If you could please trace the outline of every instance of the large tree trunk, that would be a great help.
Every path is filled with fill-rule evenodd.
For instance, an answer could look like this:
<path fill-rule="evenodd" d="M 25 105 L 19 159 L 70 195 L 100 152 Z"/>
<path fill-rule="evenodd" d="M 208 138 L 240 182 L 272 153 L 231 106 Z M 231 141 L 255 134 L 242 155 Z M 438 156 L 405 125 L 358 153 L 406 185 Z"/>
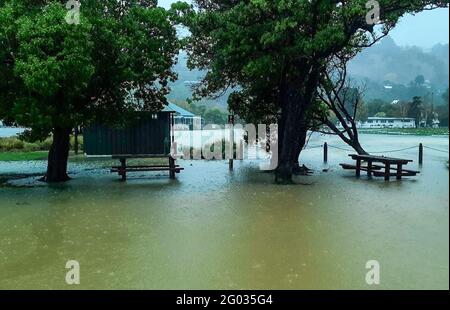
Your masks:
<path fill-rule="evenodd" d="M 350 146 L 360 155 L 369 155 L 369 153 L 365 151 L 363 147 L 361 145 L 359 141 L 360 140 L 358 140 L 350 142 Z"/>
<path fill-rule="evenodd" d="M 300 160 L 299 162 L 300 155 L 302 151 L 306 144 L 308 128 L 304 127 L 306 128 L 300 128 L 299 137 L 298 148 L 296 151 L 296 159 L 297 159 L 293 169 L 293 173 L 296 175 L 307 175 L 309 171 L 306 167 L 306 170 L 304 166 L 300 167 Z"/>
<path fill-rule="evenodd" d="M 282 184 L 288 184 L 292 183 L 292 176 L 295 168 L 298 164 L 299 157 L 305 143 L 308 125 L 307 112 L 312 104 L 315 97 L 318 85 L 319 73 L 319 68 L 317 64 L 312 65 L 304 64 L 303 69 L 304 75 L 299 75 L 297 79 L 293 79 L 283 90 L 282 101 L 281 125 L 282 135 L 279 157 L 279 164 L 276 173 L 276 182 Z"/>
<path fill-rule="evenodd" d="M 66 128 L 56 127 L 53 131 L 53 142 L 49 152 L 48 159 L 47 172 L 43 179 L 46 182 L 52 183 L 68 181 L 70 179 L 67 173 L 67 167 L 70 145 L 70 138 L 71 128 Z"/>
<path fill-rule="evenodd" d="M 287 184 L 292 183 L 292 178 L 293 170 L 298 161 L 298 157 L 301 149 L 299 135 L 299 127 L 303 127 L 301 123 L 302 119 L 303 102 L 301 102 L 299 97 L 291 93 L 288 98 L 282 111 L 282 131 L 281 146 L 279 154 L 279 162 L 276 174 L 276 182 L 282 184 Z"/>
<path fill-rule="evenodd" d="M 346 132 L 347 136 L 338 128 L 336 126 L 332 121 L 326 120 L 326 125 L 348 145 L 354 149 L 359 155 L 369 155 L 369 153 L 364 150 L 360 143 L 358 130 L 355 124 L 353 124 L 351 128 L 349 127 L 344 123 L 343 124 L 344 128 L 348 129 L 347 130 Z"/>

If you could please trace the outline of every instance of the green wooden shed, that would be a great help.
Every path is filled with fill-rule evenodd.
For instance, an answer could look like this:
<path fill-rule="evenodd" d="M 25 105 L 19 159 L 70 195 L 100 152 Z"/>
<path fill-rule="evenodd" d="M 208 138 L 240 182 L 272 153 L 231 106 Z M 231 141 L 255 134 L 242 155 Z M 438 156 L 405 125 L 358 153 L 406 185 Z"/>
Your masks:
<path fill-rule="evenodd" d="M 112 167 L 111 172 L 117 172 L 126 181 L 126 172 L 157 171 L 169 171 L 171 179 L 183 169 L 175 164 L 175 159 L 171 157 L 171 151 L 173 140 L 173 110 L 167 106 L 159 113 L 139 112 L 139 117 L 127 127 L 123 128 L 116 128 L 101 124 L 94 124 L 83 129 L 84 149 L 85 154 L 90 157 L 110 157 L 120 160 L 121 165 L 116 167 Z M 159 158 L 169 158 L 169 165 L 147 166 L 126 166 L 126 160 L 136 158 Z"/>
<path fill-rule="evenodd" d="M 149 155 L 154 156 L 158 155 L 165 156 L 170 154 L 171 144 L 171 113 L 167 112 L 154 113 L 140 113 L 139 119 L 128 126 L 124 128 L 115 128 L 100 124 L 95 124 L 83 129 L 84 149 L 87 156 L 131 156 L 135 155 L 142 156 Z"/>

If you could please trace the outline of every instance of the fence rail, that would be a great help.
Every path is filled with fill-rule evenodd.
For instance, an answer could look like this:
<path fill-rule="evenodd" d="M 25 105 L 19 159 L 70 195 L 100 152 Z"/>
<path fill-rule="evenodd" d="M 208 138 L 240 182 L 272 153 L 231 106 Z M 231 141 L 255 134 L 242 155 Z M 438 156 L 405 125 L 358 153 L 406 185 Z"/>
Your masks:
<path fill-rule="evenodd" d="M 449 154 L 449 149 L 445 150 L 432 147 L 426 146 L 421 143 L 419 145 L 397 149 L 381 151 L 377 151 L 369 152 L 371 154 L 385 154 L 396 153 L 415 149 L 419 148 L 419 164 L 423 164 L 424 149 L 432 150 L 432 151 Z M 323 148 L 324 152 L 324 162 L 328 162 L 328 154 L 329 148 L 335 149 L 348 152 L 355 152 L 354 149 L 333 145 L 326 142 L 322 145 L 308 145 L 304 147 L 304 150 L 308 150 L 312 149 Z"/>

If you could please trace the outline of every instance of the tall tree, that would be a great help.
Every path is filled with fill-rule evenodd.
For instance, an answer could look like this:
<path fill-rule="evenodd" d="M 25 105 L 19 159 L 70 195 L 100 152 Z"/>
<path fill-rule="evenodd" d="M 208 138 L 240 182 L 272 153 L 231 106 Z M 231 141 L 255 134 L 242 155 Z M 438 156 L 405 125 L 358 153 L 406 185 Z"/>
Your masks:
<path fill-rule="evenodd" d="M 447 89 L 442 95 L 442 99 L 444 103 L 444 104 L 439 106 L 436 108 L 440 122 L 440 125 L 444 127 L 448 127 L 449 125 L 449 90 L 447 87 Z"/>
<path fill-rule="evenodd" d="M 362 92 L 359 87 L 354 87 L 347 74 L 347 63 L 348 59 L 339 57 L 335 57 L 330 63 L 329 69 L 323 74 L 318 93 L 319 99 L 327 106 L 330 113 L 323 115 L 323 123 L 330 129 L 332 133 L 338 136 L 346 143 L 354 149 L 359 155 L 367 155 L 359 140 L 358 125 L 358 113 L 363 104 L 362 99 Z M 332 116 L 336 119 L 341 126 L 337 126 Z"/>
<path fill-rule="evenodd" d="M 414 81 L 417 86 L 422 86 L 425 82 L 425 77 L 422 75 L 418 75 L 415 79 Z"/>
<path fill-rule="evenodd" d="M 420 127 L 422 118 L 422 113 L 424 108 L 423 105 L 423 101 L 421 97 L 417 97 L 417 96 L 413 98 L 412 102 L 410 102 L 409 114 L 409 118 L 410 117 L 415 119 L 416 126 L 417 128 Z"/>
<path fill-rule="evenodd" d="M 326 69 L 327 61 L 337 53 L 358 51 L 363 48 L 371 45 L 392 29 L 403 14 L 419 12 L 425 8 L 431 8 L 448 5 L 448 1 L 414 0 L 382 0 L 378 1 L 356 0 L 344 1 L 315 0 L 195 0 L 195 7 L 179 3 L 172 7 L 179 11 L 192 35 L 187 41 L 187 49 L 190 57 L 189 66 L 207 70 L 207 74 L 197 92 L 198 97 L 216 95 L 227 89 L 236 89 L 230 98 L 230 107 L 241 111 L 240 104 L 253 118 L 262 119 L 267 112 L 276 117 L 279 125 L 279 165 L 276 172 L 278 181 L 288 183 L 292 181 L 292 173 L 305 142 L 305 133 L 308 128 L 310 112 L 317 100 L 317 91 L 321 76 Z M 375 25 L 380 19 L 383 25 L 380 32 Z M 380 11 L 375 10 L 378 3 Z M 366 4 L 373 4 L 367 9 Z"/>
<path fill-rule="evenodd" d="M 0 118 L 14 121 L 19 125 L 31 128 L 34 136 L 44 137 L 51 133 L 54 139 L 49 154 L 47 172 L 43 180 L 50 182 L 68 181 L 67 168 L 70 132 L 74 126 L 96 120 L 117 123 L 128 117 L 136 109 L 159 110 L 165 102 L 165 96 L 169 91 L 168 83 L 176 78 L 172 68 L 178 49 L 178 40 L 168 12 L 158 7 L 156 0 L 104 1 L 86 0 L 80 5 L 80 22 L 70 22 L 71 12 L 65 7 L 66 1 L 38 0 L 0 0 L 0 7 Z"/>

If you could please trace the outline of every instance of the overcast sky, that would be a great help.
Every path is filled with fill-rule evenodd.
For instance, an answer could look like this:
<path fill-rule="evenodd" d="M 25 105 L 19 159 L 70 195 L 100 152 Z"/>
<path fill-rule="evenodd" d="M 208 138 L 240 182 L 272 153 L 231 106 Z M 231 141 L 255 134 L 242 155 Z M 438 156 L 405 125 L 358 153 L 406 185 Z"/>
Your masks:
<path fill-rule="evenodd" d="M 449 9 L 437 9 L 439 10 L 425 11 L 414 16 L 410 15 L 403 17 L 397 27 L 391 32 L 391 36 L 398 45 L 405 46 L 419 46 L 425 48 L 429 48 L 438 43 L 449 43 Z M 159 0 L 159 4 L 167 8 L 172 3 L 179 0 Z"/>

